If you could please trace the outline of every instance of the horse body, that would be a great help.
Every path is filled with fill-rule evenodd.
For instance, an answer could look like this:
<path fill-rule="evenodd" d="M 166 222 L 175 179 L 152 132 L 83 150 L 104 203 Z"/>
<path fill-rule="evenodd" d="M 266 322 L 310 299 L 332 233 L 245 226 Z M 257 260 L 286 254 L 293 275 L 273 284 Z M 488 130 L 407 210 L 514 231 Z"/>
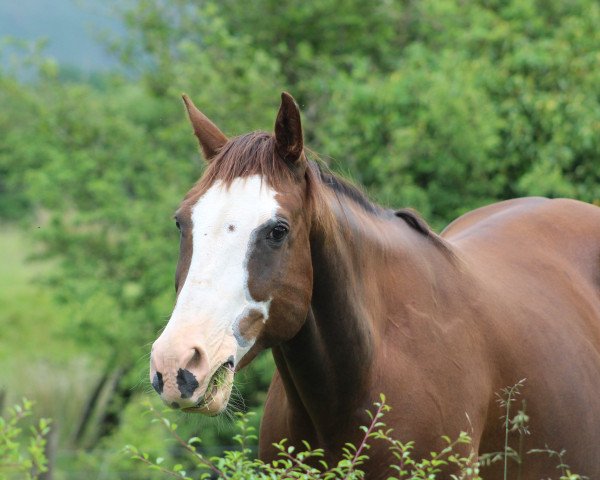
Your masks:
<path fill-rule="evenodd" d="M 501 389 L 526 379 L 522 392 L 532 433 L 524 439 L 523 452 L 533 448 L 567 449 L 566 460 L 577 473 L 600 478 L 600 298 L 600 208 L 574 201 L 533 198 L 508 201 L 475 210 L 454 221 L 439 237 L 411 211 L 390 211 L 371 203 L 360 191 L 305 158 L 299 110 L 291 96 L 284 93 L 273 135 L 259 132 L 229 139 L 184 97 L 196 136 L 209 163 L 205 174 L 186 196 L 175 217 L 182 236 L 176 279 L 177 301 L 170 322 L 152 347 L 150 376 L 153 386 L 169 406 L 215 416 L 226 408 L 234 375 L 264 349 L 271 349 L 277 366 L 268 394 L 260 435 L 260 457 L 268 461 L 277 455 L 271 444 L 285 438 L 302 449 L 302 439 L 327 452 L 329 462 L 338 460 L 344 443 L 361 440 L 360 426 L 368 423 L 366 412 L 383 392 L 393 409 L 383 419 L 401 441 L 415 441 L 414 459 L 444 448 L 442 435 L 456 437 L 460 431 L 469 432 L 474 442 L 463 451 L 464 455 L 503 451 L 504 427 L 496 395 Z M 386 444 L 373 443 L 366 468 L 367 478 L 387 478 L 393 459 Z M 555 475 L 556 462 L 540 455 L 527 457 L 521 467 L 522 479 L 535 479 Z M 486 479 L 502 478 L 502 465 L 495 464 L 483 471 Z M 511 433 L 512 447 L 518 439 Z"/>
<path fill-rule="evenodd" d="M 523 378 L 527 378 L 523 392 L 530 421 L 531 435 L 526 437 L 523 452 L 546 445 L 555 450 L 567 450 L 565 460 L 577 472 L 593 478 L 600 476 L 600 400 L 597 394 L 600 388 L 600 208 L 571 200 L 551 200 L 535 198 L 506 201 L 474 212 L 450 225 L 443 234 L 466 261 L 482 292 L 483 304 L 486 313 L 482 317 L 487 354 L 494 367 L 494 392 Z M 500 451 L 499 442 L 503 428 L 497 417 L 498 408 L 490 406 L 486 427 L 482 433 L 480 452 Z M 526 456 L 524 468 L 525 478 L 539 478 L 553 475 L 553 468 L 544 457 Z M 479 216 L 473 223 L 469 215 Z"/>
<path fill-rule="evenodd" d="M 349 214 L 362 215 L 353 207 L 347 208 L 340 224 L 358 226 L 347 240 L 361 245 L 361 257 L 353 259 L 363 281 L 355 292 L 333 265 L 351 263 L 337 247 L 319 255 L 326 246 L 313 239 L 313 264 L 328 273 L 320 284 L 316 270 L 314 298 L 328 298 L 330 310 L 313 304 L 314 318 L 292 343 L 273 350 L 277 366 L 266 404 L 261 433 L 261 456 L 270 460 L 276 453 L 269 445 L 283 437 L 297 442 L 306 439 L 330 452 L 339 452 L 344 442 L 361 438 L 356 427 L 369 421 L 364 413 L 383 391 L 393 409 L 384 420 L 402 440 L 416 441 L 415 459 L 443 448 L 441 435 L 457 435 L 462 430 L 472 433 L 474 452 L 503 452 L 504 427 L 495 393 L 525 378 L 524 395 L 531 428 L 523 446 L 523 454 L 532 448 L 567 449 L 566 462 L 591 478 L 600 475 L 597 447 L 600 441 L 600 352 L 600 210 L 587 204 L 567 200 L 521 199 L 484 207 L 453 222 L 443 234 L 455 259 L 396 219 L 348 219 Z M 557 470 L 546 457 L 528 455 L 524 460 L 523 479 L 554 475 Z M 377 450 L 368 466 L 369 478 L 385 478 L 392 458 Z M 485 469 L 485 478 L 502 478 L 502 464 Z M 363 232 L 382 231 L 375 241 L 381 248 L 370 248 Z M 352 326 L 369 320 L 369 333 L 357 335 Z M 330 345 L 319 354 L 313 347 L 320 342 Z M 351 331 L 345 343 L 339 336 L 343 329 Z M 356 347 L 356 337 L 371 345 Z M 308 355 L 313 360 L 313 371 L 303 358 Z M 340 378 L 323 372 L 342 372 Z M 355 319 L 348 315 L 348 310 L 357 312 Z M 353 306 L 340 308 L 344 301 Z M 514 449 L 518 440 L 511 436 Z"/>

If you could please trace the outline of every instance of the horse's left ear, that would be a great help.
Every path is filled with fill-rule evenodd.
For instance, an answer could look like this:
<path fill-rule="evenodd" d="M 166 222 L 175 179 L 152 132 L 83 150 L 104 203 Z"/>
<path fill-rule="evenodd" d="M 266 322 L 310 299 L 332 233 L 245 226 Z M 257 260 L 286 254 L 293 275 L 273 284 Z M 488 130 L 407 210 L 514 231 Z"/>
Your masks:
<path fill-rule="evenodd" d="M 300 113 L 299 107 L 292 96 L 288 92 L 283 92 L 281 96 L 281 105 L 275 123 L 275 135 L 277 154 L 294 170 L 300 172 L 305 168 L 305 159 L 303 155 L 303 138 Z"/>

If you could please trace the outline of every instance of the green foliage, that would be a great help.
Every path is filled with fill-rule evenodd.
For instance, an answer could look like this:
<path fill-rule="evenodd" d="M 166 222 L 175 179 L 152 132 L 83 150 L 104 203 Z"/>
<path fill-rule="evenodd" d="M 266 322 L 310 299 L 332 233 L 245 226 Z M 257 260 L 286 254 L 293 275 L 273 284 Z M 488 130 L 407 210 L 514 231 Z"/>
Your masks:
<path fill-rule="evenodd" d="M 564 459 L 565 449 L 558 452 L 547 447 L 543 449 L 533 449 L 528 453 L 535 453 L 544 454 L 551 458 L 557 459 L 558 463 L 556 468 L 560 470 L 561 475 L 558 480 L 583 480 L 589 478 L 580 475 L 571 471 L 569 465 L 565 463 Z"/>
<path fill-rule="evenodd" d="M 530 434 L 529 425 L 529 417 L 526 413 L 526 401 L 522 400 L 521 408 L 514 417 L 511 417 L 511 408 L 521 394 L 521 389 L 525 386 L 526 379 L 522 379 L 514 385 L 502 389 L 500 393 L 496 394 L 498 403 L 503 413 L 501 417 L 504 425 L 504 451 L 481 453 L 477 456 L 480 466 L 489 466 L 497 462 L 503 462 L 503 479 L 513 478 L 522 479 L 521 471 L 527 455 L 543 454 L 558 460 L 557 468 L 560 472 L 559 480 L 583 480 L 589 478 L 572 472 L 569 465 L 565 462 L 564 457 L 566 450 L 557 451 L 550 448 L 546 445 L 544 449 L 531 449 L 527 452 L 523 452 L 523 441 L 525 436 Z M 518 448 L 513 448 L 508 441 L 510 433 L 517 433 L 519 437 Z M 509 459 L 517 464 L 516 473 L 509 467 Z M 511 470 L 512 476 L 508 477 Z"/>
<path fill-rule="evenodd" d="M 96 369 L 103 364 L 93 357 L 92 353 L 64 333 L 65 326 L 69 324 L 69 309 L 54 302 L 54 292 L 39 284 L 38 280 L 51 273 L 55 267 L 54 263 L 30 263 L 27 259 L 35 245 L 31 234 L 5 224 L 0 224 L 0 327 L 2 331 L 0 338 L 0 366 L 2 373 L 0 380 L 0 404 L 11 405 L 18 402 L 24 396 L 35 403 L 37 415 L 52 418 L 57 429 L 60 443 L 68 443 L 76 428 L 82 408 L 99 374 Z"/>
<path fill-rule="evenodd" d="M 600 80 L 595 64 L 598 60 L 600 10 L 597 3 L 583 1 L 548 9 L 533 1 L 483 2 L 426 1 L 415 4 L 413 15 L 416 40 L 408 43 L 400 53 L 393 71 L 375 75 L 369 62 L 342 77 L 328 103 L 332 118 L 320 137 L 326 152 L 340 160 L 385 203 L 414 205 L 439 225 L 474 207 L 499 199 L 525 195 L 572 196 L 591 202 L 600 200 L 600 191 L 597 165 L 599 153 L 600 105 L 596 94 Z"/>
<path fill-rule="evenodd" d="M 42 409 L 54 405 L 65 438 L 92 384 L 105 370 L 124 369 L 118 391 L 137 393 L 116 399 L 108 411 L 125 420 L 114 436 L 133 437 L 135 421 L 127 402 L 137 405 L 137 394 L 147 382 L 147 347 L 167 320 L 174 298 L 172 287 L 179 238 L 170 218 L 184 194 L 204 169 L 179 97 L 185 91 L 226 133 L 235 135 L 256 128 L 271 130 L 281 90 L 291 91 L 301 103 L 307 143 L 338 170 L 363 184 L 374 198 L 390 206 L 413 206 L 438 229 L 464 212 L 490 202 L 521 195 L 568 196 L 600 204 L 600 28 L 600 5 L 594 0 L 507 0 L 425 0 L 417 2 L 308 0 L 303 2 L 264 0 L 255 1 L 128 0 L 115 6 L 127 29 L 126 37 L 113 40 L 111 47 L 122 63 L 123 70 L 89 77 L 44 57 L 42 41 L 32 46 L 6 39 L 0 42 L 0 51 L 10 51 L 11 64 L 0 69 L 0 219 L 20 224 L 37 245 L 21 247 L 51 261 L 48 268 L 27 267 L 32 275 L 19 282 L 22 265 L 2 264 L 2 345 L 11 351 L 2 365 L 13 374 L 1 386 L 21 385 L 13 378 L 44 363 L 44 375 L 36 374 L 29 387 L 39 389 Z M 239 410 L 261 408 L 274 366 L 269 356 L 262 356 L 237 380 Z M 232 434 L 232 425 L 212 423 L 183 425 L 186 435 L 202 429 L 206 445 L 226 445 Z M 75 408 L 52 393 L 57 381 L 61 392 L 76 392 Z M 37 345 L 24 350 L 15 332 Z M 23 360 L 28 354 L 37 355 L 36 363 Z"/>
<path fill-rule="evenodd" d="M 511 406 L 519 395 L 526 379 L 504 389 L 498 395 L 498 402 L 504 413 L 503 417 L 505 440 L 503 452 L 484 454 L 474 452 L 469 434 L 462 431 L 454 441 L 448 436 L 441 437 L 446 446 L 438 452 L 430 452 L 429 457 L 413 458 L 415 441 L 402 442 L 394 437 L 393 430 L 387 428 L 383 420 L 385 414 L 391 410 L 382 393 L 379 402 L 374 402 L 374 411 L 366 410 L 370 423 L 359 428 L 364 434 L 359 445 L 346 442 L 336 464 L 330 466 L 325 459 L 330 452 L 313 448 L 305 440 L 301 449 L 288 445 L 285 439 L 273 445 L 278 452 L 278 459 L 268 463 L 254 458 L 251 446 L 257 439 L 254 428 L 249 423 L 253 413 L 238 413 L 236 424 L 238 432 L 233 438 L 238 445 L 238 450 L 228 450 L 219 456 L 207 456 L 203 450 L 201 437 L 195 436 L 186 441 L 178 432 L 178 425 L 153 408 L 149 408 L 154 416 L 153 421 L 162 425 L 182 451 L 188 454 L 187 459 L 182 459 L 171 466 L 164 456 L 151 454 L 131 445 L 125 446 L 125 451 L 132 459 L 140 461 L 152 470 L 160 471 L 166 476 L 190 480 L 211 478 L 260 480 L 297 478 L 311 480 L 348 480 L 365 478 L 364 466 L 369 460 L 369 451 L 375 441 L 382 442 L 388 449 L 390 459 L 387 480 L 434 480 L 438 478 L 484 480 L 480 475 L 480 467 L 503 461 L 504 478 L 521 478 L 521 467 L 525 459 L 520 447 L 518 451 L 509 446 L 508 439 L 509 432 L 519 432 L 520 440 L 529 433 L 528 426 L 529 418 L 522 409 L 514 417 L 510 417 Z M 543 454 L 558 461 L 556 468 L 560 473 L 558 480 L 583 480 L 587 478 L 571 471 L 564 459 L 566 451 L 555 451 L 547 446 L 542 449 L 530 449 L 528 455 Z M 517 462 L 519 469 L 509 477 L 508 459 Z"/>
<path fill-rule="evenodd" d="M 39 475 L 47 471 L 47 461 L 45 453 L 46 438 L 50 431 L 51 420 L 43 418 L 30 426 L 26 433 L 23 429 L 24 420 L 32 414 L 32 403 L 24 398 L 22 403 L 14 406 L 10 409 L 7 417 L 0 417 L 0 479 L 7 479 L 14 478 L 18 474 L 21 479 L 37 479 Z"/>
<path fill-rule="evenodd" d="M 380 401 L 375 403 L 375 412 L 367 411 L 371 420 L 369 425 L 360 427 L 364 434 L 362 441 L 358 446 L 348 443 L 343 447 L 339 462 L 331 466 L 326 462 L 324 449 L 313 449 L 307 442 L 303 442 L 304 448 L 298 450 L 283 440 L 273 445 L 278 451 L 278 458 L 269 464 L 254 458 L 251 446 L 256 442 L 255 428 L 249 424 L 252 413 L 237 415 L 238 434 L 233 437 L 240 449 L 226 451 L 220 456 L 207 457 L 201 450 L 202 439 L 196 436 L 186 440 L 177 433 L 178 426 L 152 408 L 156 422 L 160 422 L 182 449 L 187 452 L 191 461 L 186 468 L 182 462 L 169 467 L 163 456 L 155 457 L 130 444 L 125 447 L 125 451 L 131 458 L 142 462 L 153 470 L 157 470 L 168 476 L 189 480 L 215 478 L 238 480 L 258 480 L 296 478 L 311 480 L 365 479 L 365 472 L 361 469 L 369 459 L 368 451 L 373 441 L 382 441 L 388 444 L 390 456 L 396 460 L 390 467 L 390 480 L 436 479 L 448 467 L 461 472 L 461 476 L 452 474 L 450 478 L 459 479 L 464 473 L 474 480 L 479 479 L 477 463 L 470 457 L 462 457 L 460 446 L 470 445 L 472 439 L 463 431 L 456 440 L 444 437 L 447 446 L 439 452 L 431 452 L 430 458 L 418 459 L 411 458 L 414 442 L 403 443 L 392 437 L 392 429 L 387 429 L 382 417 L 391 409 L 381 394 Z"/>
<path fill-rule="evenodd" d="M 96 348 L 113 361 L 131 364 L 144 353 L 141 346 L 153 338 L 172 307 L 171 279 L 176 259 L 177 233 L 168 220 L 184 193 L 201 173 L 196 147 L 178 97 L 183 90 L 228 132 L 239 133 L 255 127 L 271 129 L 280 89 L 298 92 L 304 108 L 309 144 L 335 159 L 334 166 L 362 183 L 385 204 L 416 207 L 438 227 L 467 210 L 500 199 L 522 194 L 567 195 L 590 201 L 600 201 L 600 185 L 598 169 L 600 114 L 598 61 L 600 8 L 593 0 L 580 0 L 547 8 L 534 1 L 490 2 L 426 1 L 408 5 L 386 2 L 365 6 L 364 2 L 306 2 L 300 7 L 264 0 L 251 7 L 239 2 L 211 2 L 132 0 L 118 7 L 128 29 L 128 37 L 112 45 L 126 67 L 140 74 L 137 81 L 114 74 L 89 86 L 49 66 L 38 54 L 30 63 L 38 69 L 39 77 L 27 84 L 6 73 L 0 76 L 3 108 L 0 118 L 4 141 L 0 149 L 2 215 L 14 218 L 28 212 L 37 216 L 45 254 L 62 262 L 51 281 L 62 300 L 73 307 L 69 330 L 87 343 L 92 331 Z"/>

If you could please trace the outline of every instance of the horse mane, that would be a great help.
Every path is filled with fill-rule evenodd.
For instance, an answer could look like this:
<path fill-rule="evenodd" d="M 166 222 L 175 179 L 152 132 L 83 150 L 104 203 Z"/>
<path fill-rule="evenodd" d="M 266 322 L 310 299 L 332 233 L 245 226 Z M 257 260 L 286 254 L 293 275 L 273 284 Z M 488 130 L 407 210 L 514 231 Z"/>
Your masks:
<path fill-rule="evenodd" d="M 211 160 L 202 177 L 188 195 L 201 195 L 219 179 L 228 187 L 236 178 L 260 175 L 276 190 L 283 190 L 286 183 L 295 181 L 293 171 L 281 160 L 276 152 L 274 135 L 260 130 L 231 138 Z M 415 231 L 432 242 L 445 253 L 453 255 L 452 251 L 445 241 L 431 229 L 418 213 L 411 209 L 401 209 L 394 212 L 372 202 L 360 188 L 330 171 L 321 161 L 307 159 L 308 167 L 305 174 L 308 198 L 317 213 L 317 218 L 323 218 L 321 193 L 323 186 L 353 202 L 369 214 L 388 219 L 400 218 Z"/>
<path fill-rule="evenodd" d="M 319 170 L 321 182 L 335 192 L 341 194 L 363 208 L 366 212 L 377 215 L 382 215 L 386 210 L 380 206 L 372 202 L 364 192 L 358 187 L 347 180 L 337 176 L 320 163 L 313 162 Z"/>
<path fill-rule="evenodd" d="M 420 234 L 430 240 L 445 253 L 453 257 L 454 255 L 447 243 L 431 229 L 424 219 L 414 210 L 410 208 L 403 208 L 392 212 L 392 211 L 372 202 L 368 197 L 366 193 L 357 186 L 327 170 L 319 163 L 314 162 L 318 167 L 323 184 L 329 187 L 336 192 L 343 195 L 361 207 L 368 213 L 382 217 L 389 217 L 393 212 L 393 216 L 402 219 L 407 225 Z"/>
<path fill-rule="evenodd" d="M 394 215 L 403 220 L 411 227 L 418 232 L 433 242 L 435 245 L 452 259 L 455 259 L 455 255 L 453 251 L 445 240 L 433 231 L 419 213 L 410 208 L 404 208 L 395 211 Z"/>

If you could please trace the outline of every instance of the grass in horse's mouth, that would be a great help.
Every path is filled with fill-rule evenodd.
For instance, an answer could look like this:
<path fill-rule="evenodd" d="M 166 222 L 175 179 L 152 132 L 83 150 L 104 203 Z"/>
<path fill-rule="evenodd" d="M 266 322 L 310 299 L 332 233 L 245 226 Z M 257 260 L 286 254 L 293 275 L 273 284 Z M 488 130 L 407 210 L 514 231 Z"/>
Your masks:
<path fill-rule="evenodd" d="M 194 408 L 201 408 L 207 406 L 212 400 L 214 396 L 222 386 L 226 385 L 228 372 L 233 371 L 233 362 L 227 361 L 218 368 L 212 376 L 209 382 L 205 393 L 199 400 Z"/>

